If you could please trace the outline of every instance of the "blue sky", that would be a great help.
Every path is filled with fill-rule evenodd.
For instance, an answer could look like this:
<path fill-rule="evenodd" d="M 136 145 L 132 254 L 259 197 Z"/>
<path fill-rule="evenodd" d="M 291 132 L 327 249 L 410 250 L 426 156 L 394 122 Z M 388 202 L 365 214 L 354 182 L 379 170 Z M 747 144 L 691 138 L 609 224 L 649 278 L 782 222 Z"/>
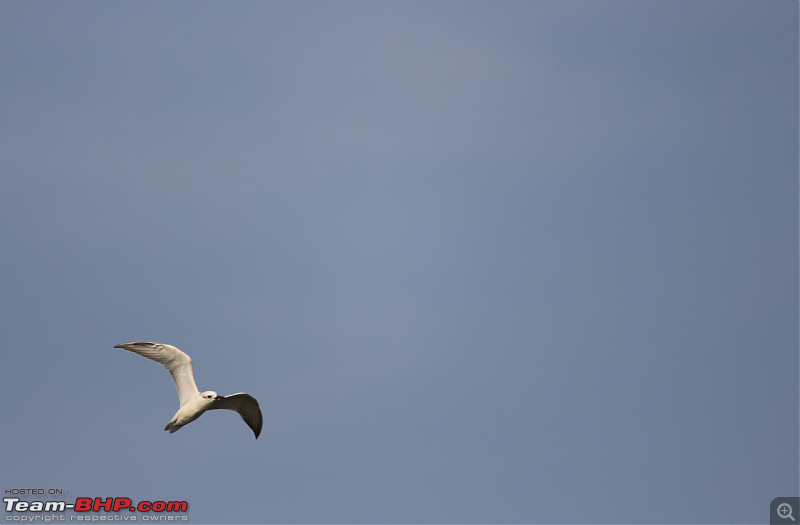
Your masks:
<path fill-rule="evenodd" d="M 188 501 L 194 523 L 763 523 L 773 497 L 798 494 L 798 8 L 797 2 L 669 2 L 0 2 L 0 198 L 3 365 L 0 369 L 0 479 L 3 487 L 61 487 L 76 496 Z M 171 436 L 162 430 L 179 406 L 173 384 L 161 366 L 112 346 L 131 339 L 171 343 L 193 356 L 199 389 L 250 393 L 260 401 L 266 423 L 258 441 L 234 413 L 212 412 Z"/>

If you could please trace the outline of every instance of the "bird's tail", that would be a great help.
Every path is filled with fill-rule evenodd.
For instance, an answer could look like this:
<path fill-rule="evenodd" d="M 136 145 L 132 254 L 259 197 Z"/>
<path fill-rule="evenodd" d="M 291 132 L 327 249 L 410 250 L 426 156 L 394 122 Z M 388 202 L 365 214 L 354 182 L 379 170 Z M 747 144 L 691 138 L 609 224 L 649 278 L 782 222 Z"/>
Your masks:
<path fill-rule="evenodd" d="M 165 431 L 169 431 L 170 435 L 171 434 L 179 430 L 184 425 L 177 425 L 174 420 L 168 423 L 164 429 Z"/>

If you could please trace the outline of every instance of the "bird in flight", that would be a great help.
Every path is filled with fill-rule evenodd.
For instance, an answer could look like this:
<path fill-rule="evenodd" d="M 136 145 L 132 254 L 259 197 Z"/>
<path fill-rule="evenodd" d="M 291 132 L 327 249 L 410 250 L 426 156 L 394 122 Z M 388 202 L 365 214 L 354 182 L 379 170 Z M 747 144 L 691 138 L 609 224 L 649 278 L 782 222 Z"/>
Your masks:
<path fill-rule="evenodd" d="M 213 391 L 199 392 L 194 380 L 192 359 L 188 355 L 172 345 L 147 342 L 125 342 L 114 347 L 127 350 L 162 364 L 170 373 L 176 385 L 180 400 L 180 408 L 164 430 L 172 434 L 187 424 L 197 419 L 207 410 L 225 409 L 237 412 L 254 433 L 257 440 L 261 432 L 263 421 L 259 404 L 255 398 L 245 393 L 238 393 L 223 397 Z"/>

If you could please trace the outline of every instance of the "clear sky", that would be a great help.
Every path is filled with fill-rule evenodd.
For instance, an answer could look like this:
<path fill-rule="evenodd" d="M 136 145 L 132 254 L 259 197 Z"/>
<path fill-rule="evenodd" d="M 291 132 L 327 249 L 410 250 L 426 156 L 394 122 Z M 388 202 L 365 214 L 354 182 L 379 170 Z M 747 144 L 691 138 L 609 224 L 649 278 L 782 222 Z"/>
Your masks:
<path fill-rule="evenodd" d="M 127 496 L 135 500 L 187 500 L 194 523 L 766 523 L 771 499 L 798 493 L 798 2 L 670 2 L 0 2 L 0 335 L 0 487 L 64 488 L 73 497 Z M 162 430 L 179 406 L 175 388 L 162 366 L 112 346 L 132 339 L 170 343 L 192 355 L 199 389 L 250 393 L 260 401 L 266 424 L 259 440 L 233 412 L 211 412 L 172 435 Z"/>

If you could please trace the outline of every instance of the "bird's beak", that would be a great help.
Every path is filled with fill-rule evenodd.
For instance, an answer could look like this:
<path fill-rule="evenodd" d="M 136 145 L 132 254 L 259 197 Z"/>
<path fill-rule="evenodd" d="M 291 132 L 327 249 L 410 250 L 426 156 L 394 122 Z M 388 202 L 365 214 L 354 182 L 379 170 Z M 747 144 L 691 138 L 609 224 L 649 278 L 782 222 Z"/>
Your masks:
<path fill-rule="evenodd" d="M 217 395 L 218 396 L 214 399 L 216 400 L 223 399 L 226 397 L 224 396 Z"/>

